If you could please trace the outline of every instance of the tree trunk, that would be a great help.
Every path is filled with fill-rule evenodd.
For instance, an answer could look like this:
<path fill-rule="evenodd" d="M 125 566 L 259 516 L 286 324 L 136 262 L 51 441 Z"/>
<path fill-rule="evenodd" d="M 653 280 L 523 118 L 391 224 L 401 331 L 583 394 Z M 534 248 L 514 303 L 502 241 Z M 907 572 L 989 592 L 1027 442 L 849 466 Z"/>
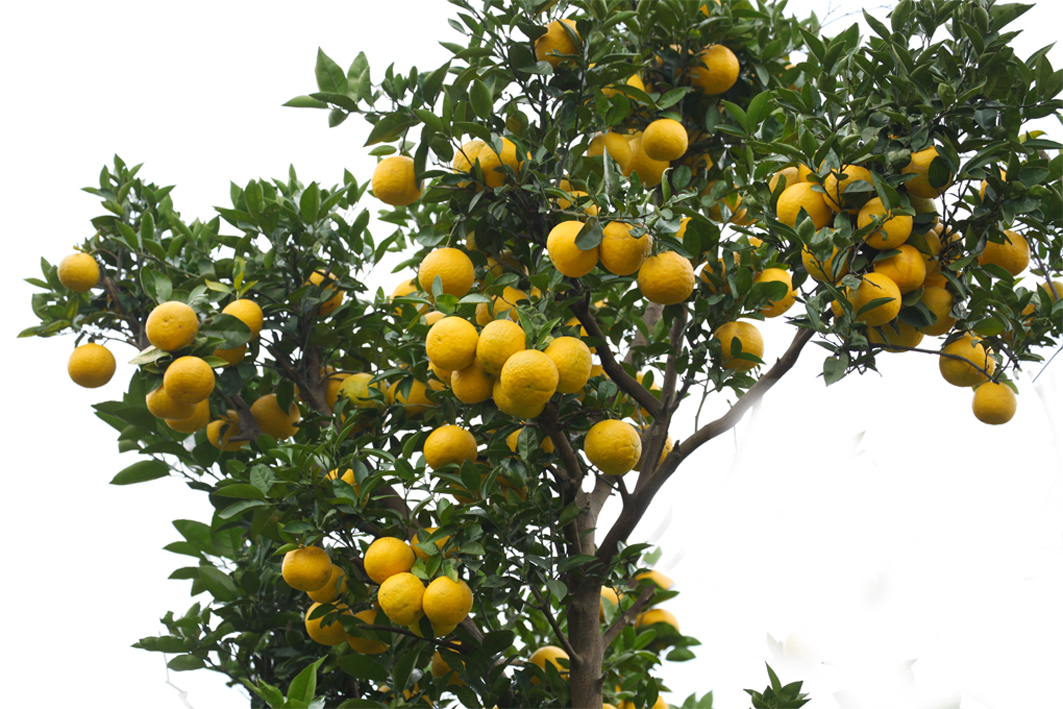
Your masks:
<path fill-rule="evenodd" d="M 599 623 L 599 612 L 601 584 L 592 578 L 583 578 L 572 592 L 567 618 L 569 640 L 577 656 L 570 660 L 570 706 L 576 709 L 599 709 L 603 703 L 602 665 L 604 654 L 603 640 Z"/>

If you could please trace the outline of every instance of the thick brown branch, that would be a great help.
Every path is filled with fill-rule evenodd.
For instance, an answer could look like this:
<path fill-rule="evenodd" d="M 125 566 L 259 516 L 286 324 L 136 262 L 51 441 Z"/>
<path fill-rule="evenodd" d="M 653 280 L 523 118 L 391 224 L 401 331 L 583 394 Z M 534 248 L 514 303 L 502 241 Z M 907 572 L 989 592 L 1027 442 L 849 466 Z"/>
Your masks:
<path fill-rule="evenodd" d="M 146 349 L 150 343 L 147 340 L 143 324 L 124 309 L 121 303 L 117 287 L 113 280 L 108 276 L 104 276 L 100 279 L 100 283 L 111 299 L 113 301 L 115 312 L 126 321 L 130 328 L 131 333 L 135 341 L 134 346 L 141 350 Z"/>
<path fill-rule="evenodd" d="M 240 395 L 223 396 L 228 405 L 237 412 L 239 419 L 240 433 L 230 437 L 230 441 L 245 441 L 255 442 L 263 432 L 259 427 L 251 412 L 248 404 L 244 401 Z"/>
<path fill-rule="evenodd" d="M 656 585 L 648 584 L 643 589 L 631 607 L 623 611 L 603 633 L 603 645 L 608 647 L 624 628 L 631 624 L 642 610 L 646 608 L 650 601 L 656 595 Z"/>
<path fill-rule="evenodd" d="M 275 344 L 267 344 L 266 349 L 282 369 L 287 377 L 297 386 L 305 402 L 309 404 L 315 411 L 326 416 L 331 416 L 332 412 L 328 408 L 324 396 L 322 382 L 306 377 L 293 363 L 286 353 L 282 352 Z M 312 359 L 317 360 L 316 355 Z"/>
<path fill-rule="evenodd" d="M 570 662 L 575 662 L 578 654 L 573 648 L 567 636 L 562 630 L 559 624 L 551 610 L 549 603 L 547 603 L 539 591 L 536 583 L 533 583 L 528 585 L 536 600 L 536 604 L 539 609 L 543 613 L 559 641 L 570 657 Z"/>

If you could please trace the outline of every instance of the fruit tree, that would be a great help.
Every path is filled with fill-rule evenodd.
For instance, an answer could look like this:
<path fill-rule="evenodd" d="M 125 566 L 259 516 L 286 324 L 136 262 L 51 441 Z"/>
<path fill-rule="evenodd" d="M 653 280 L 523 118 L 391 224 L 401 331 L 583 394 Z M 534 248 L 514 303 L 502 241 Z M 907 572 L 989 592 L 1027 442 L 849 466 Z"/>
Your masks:
<path fill-rule="evenodd" d="M 210 521 L 174 523 L 183 538 L 169 548 L 195 560 L 173 573 L 211 600 L 164 620 L 169 634 L 140 639 L 140 648 L 174 654 L 173 670 L 209 668 L 254 691 L 255 706 L 381 706 L 459 701 L 463 706 L 661 706 L 659 662 L 691 659 L 695 644 L 663 603 L 675 593 L 632 532 L 658 494 L 701 447 L 732 428 L 813 342 L 826 350 L 822 376 L 828 385 L 898 353 L 924 358 L 929 375 L 972 390 L 973 426 L 1007 424 L 1018 405 L 1011 375 L 1063 338 L 1063 163 L 1058 144 L 1028 123 L 1061 114 L 1063 78 L 1041 50 L 1021 57 L 1006 26 L 1029 7 L 986 0 L 900 0 L 885 24 L 868 15 L 869 38 L 855 25 L 833 36 L 784 12 L 785 1 L 452 0 L 463 42 L 443 44 L 454 57 L 429 71 L 373 71 L 361 54 L 345 69 L 319 51 L 315 90 L 286 105 L 325 110 L 332 128 L 353 117 L 370 123 L 365 149 L 380 159 L 372 175 L 344 174 L 340 185 L 303 184 L 295 173 L 232 186 L 229 205 L 207 220 L 185 219 L 163 187 L 117 157 L 92 188 L 104 210 L 75 252 L 44 268 L 31 306 L 41 322 L 23 335 L 76 335 L 68 372 L 76 385 L 99 388 L 117 371 L 112 342 L 133 347 L 135 372 L 121 401 L 99 402 L 95 413 L 119 432 L 119 449 L 144 456 L 112 480 L 127 485 L 176 474 L 207 495 L 216 511 Z M 736 401 L 721 417 L 673 437 L 690 404 L 731 393 Z M 800 684 L 781 686 L 773 672 L 771 688 L 752 693 L 754 706 L 801 706 Z M 788 348 L 767 349 L 758 324 L 777 317 L 793 330 Z M 384 261 L 398 264 L 393 291 L 372 293 L 363 282 Z M 604 506 L 616 505 L 615 522 L 598 527 Z"/>

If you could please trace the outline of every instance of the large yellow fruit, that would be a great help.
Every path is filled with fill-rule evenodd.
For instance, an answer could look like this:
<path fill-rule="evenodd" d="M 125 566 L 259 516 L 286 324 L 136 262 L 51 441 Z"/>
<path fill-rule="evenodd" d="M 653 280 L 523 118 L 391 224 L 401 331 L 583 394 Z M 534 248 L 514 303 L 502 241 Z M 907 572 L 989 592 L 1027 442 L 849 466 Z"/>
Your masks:
<path fill-rule="evenodd" d="M 639 270 L 637 280 L 640 291 L 651 302 L 664 305 L 673 305 L 684 301 L 693 293 L 695 282 L 693 268 L 688 260 L 674 251 L 666 251 L 648 258 Z"/>
<path fill-rule="evenodd" d="M 456 398 L 466 404 L 473 405 L 491 399 L 495 377 L 484 368 L 480 360 L 475 358 L 469 366 L 459 370 L 454 370 L 451 375 L 451 387 Z"/>
<path fill-rule="evenodd" d="M 449 675 L 448 686 L 461 686 L 466 683 L 458 677 L 458 671 L 450 667 L 437 649 L 432 656 L 430 668 L 432 676 L 436 678 L 441 678 Z M 460 645 L 460 640 L 454 643 Z"/>
<path fill-rule="evenodd" d="M 670 612 L 663 609 L 655 608 L 647 611 L 639 615 L 636 620 L 636 628 L 647 628 L 657 623 L 664 623 L 671 626 L 678 632 L 679 628 L 678 619 Z"/>
<path fill-rule="evenodd" d="M 980 341 L 969 333 L 965 333 L 958 339 L 944 346 L 941 351 L 943 355 L 952 355 L 939 357 L 939 369 L 944 379 L 955 386 L 964 387 L 977 386 L 988 379 L 986 372 L 991 375 L 995 369 L 995 361 L 989 355 Z"/>
<path fill-rule="evenodd" d="M 483 145 L 477 156 L 485 182 L 489 188 L 494 189 L 502 186 L 507 178 L 507 174 L 499 168 L 506 166 L 518 174 L 522 163 L 517 154 L 515 144 L 508 139 L 502 137 L 502 152 L 500 156 L 489 144 Z"/>
<path fill-rule="evenodd" d="M 635 88 L 641 91 L 646 91 L 646 87 L 643 81 L 638 74 L 632 74 L 624 83 L 628 86 Z M 609 97 L 613 96 L 621 92 L 613 84 L 613 86 L 602 87 L 602 93 Z"/>
<path fill-rule="evenodd" d="M 240 363 L 245 357 L 247 349 L 247 344 L 235 348 L 221 349 L 215 349 L 212 354 L 214 356 L 224 360 L 225 364 L 220 366 L 227 368 Z"/>
<path fill-rule="evenodd" d="M 289 410 L 286 414 L 280 407 L 276 394 L 268 394 L 258 398 L 250 407 L 251 413 L 259 427 L 263 432 L 279 440 L 285 440 L 295 435 L 298 430 L 297 424 L 301 418 L 296 402 L 291 402 Z"/>
<path fill-rule="evenodd" d="M 316 618 L 311 619 L 310 615 L 324 604 L 315 602 L 308 609 L 305 616 L 305 627 L 310 638 L 321 645 L 334 646 L 341 644 L 347 640 L 348 636 L 337 615 L 330 612 Z M 336 604 L 334 608 L 344 614 L 351 615 L 345 604 Z M 331 623 L 325 625 L 326 620 L 330 615 L 333 616 Z"/>
<path fill-rule="evenodd" d="M 555 68 L 566 59 L 565 55 L 574 55 L 579 53 L 579 45 L 573 39 L 561 23 L 567 24 L 572 31 L 576 31 L 576 22 L 567 18 L 559 21 L 554 21 L 547 26 L 547 32 L 535 40 L 534 49 L 537 61 L 545 61 Z M 579 37 L 578 32 L 575 37 Z"/>
<path fill-rule="evenodd" d="M 544 353 L 553 360 L 559 376 L 557 391 L 563 394 L 570 394 L 582 391 L 590 376 L 592 362 L 591 351 L 583 341 L 574 337 L 564 336 L 553 339 L 545 348 Z"/>
<path fill-rule="evenodd" d="M 501 383 L 497 378 L 493 386 L 492 397 L 497 408 L 504 413 L 522 419 L 529 419 L 534 418 L 541 414 L 545 407 L 546 401 L 537 402 L 531 401 L 516 401 L 506 393 Z"/>
<path fill-rule="evenodd" d="M 389 646 L 385 643 L 376 640 L 348 635 L 347 640 L 350 647 L 356 652 L 369 655 L 381 654 L 387 650 Z M 375 625 L 378 612 L 374 607 L 354 614 L 354 617 L 363 623 L 369 625 Z"/>
<path fill-rule="evenodd" d="M 772 318 L 780 316 L 789 310 L 795 302 L 795 292 L 792 285 L 792 274 L 780 268 L 771 267 L 765 269 L 754 278 L 754 283 L 773 282 L 781 282 L 787 286 L 787 293 L 778 300 L 772 301 L 760 311 L 766 318 Z"/>
<path fill-rule="evenodd" d="M 834 246 L 831 257 L 826 262 L 822 262 L 814 256 L 807 246 L 803 246 L 801 256 L 802 263 L 810 276 L 815 280 L 821 282 L 837 283 L 832 274 L 834 260 L 838 255 L 838 249 Z M 838 278 L 848 273 L 848 263 L 843 263 Z"/>
<path fill-rule="evenodd" d="M 100 272 L 97 262 L 91 255 L 83 252 L 77 252 L 64 257 L 57 268 L 57 276 L 62 285 L 72 291 L 79 293 L 85 292 L 96 286 L 99 280 Z"/>
<path fill-rule="evenodd" d="M 324 273 L 326 272 L 319 270 L 311 274 L 308 278 L 308 283 L 322 288 L 322 295 L 333 294 L 329 298 L 318 306 L 317 313 L 318 317 L 325 317 L 329 315 L 339 307 L 343 302 L 345 297 L 345 292 L 335 287 L 335 280 L 333 275 Z"/>
<path fill-rule="evenodd" d="M 759 359 L 763 357 L 764 349 L 764 343 L 760 331 L 751 323 L 743 321 L 733 321 L 719 325 L 713 336 L 720 341 L 721 345 L 722 366 L 727 369 L 744 371 L 758 366 L 757 362 L 739 358 L 732 356 L 733 339 L 737 337 L 741 345 L 741 353 L 755 356 Z"/>
<path fill-rule="evenodd" d="M 799 169 L 795 166 L 788 166 L 777 172 L 770 178 L 768 185 L 771 192 L 774 193 L 777 185 L 781 179 L 784 190 L 802 180 Z"/>
<path fill-rule="evenodd" d="M 401 539 L 394 537 L 381 537 L 374 541 L 367 550 L 363 559 L 363 565 L 367 576 L 377 584 L 381 584 L 390 577 L 403 572 L 409 572 L 416 560 L 414 552 L 408 543 Z"/>
<path fill-rule="evenodd" d="M 869 326 L 881 326 L 897 317 L 902 303 L 901 294 L 896 284 L 887 276 L 880 273 L 874 272 L 863 276 L 861 284 L 855 291 L 847 288 L 846 297 L 852 305 L 855 319 L 860 320 Z M 861 312 L 862 307 L 879 298 L 889 298 L 892 299 L 864 312 Z"/>
<path fill-rule="evenodd" d="M 828 206 L 823 193 L 813 190 L 813 184 L 806 182 L 798 182 L 788 186 L 779 196 L 776 206 L 778 221 L 795 228 L 799 216 L 802 209 L 808 214 L 817 230 L 821 229 L 830 224 L 834 216 L 834 211 Z"/>
<path fill-rule="evenodd" d="M 567 652 L 560 648 L 552 645 L 548 645 L 539 648 L 533 652 L 529 659 L 532 664 L 536 665 L 545 671 L 547 661 L 551 664 L 558 670 L 562 677 L 567 677 L 568 671 L 562 665 L 560 660 L 566 660 L 566 665 L 569 658 Z M 531 681 L 533 684 L 537 684 L 541 681 L 537 677 L 533 677 Z"/>
<path fill-rule="evenodd" d="M 646 154 L 653 160 L 666 161 L 678 160 L 688 150 L 688 138 L 687 131 L 679 121 L 665 118 L 653 121 L 645 128 L 642 139 L 642 147 Z"/>
<path fill-rule="evenodd" d="M 75 348 L 68 360 L 68 374 L 73 381 L 80 386 L 87 388 L 98 388 L 108 383 L 116 370 L 116 362 L 112 353 L 104 346 L 94 343 L 88 343 Z"/>
<path fill-rule="evenodd" d="M 986 382 L 976 388 L 972 405 L 974 416 L 981 422 L 992 425 L 999 425 L 1009 422 L 1013 417 L 1017 408 L 1017 403 L 1015 395 L 1011 388 L 1005 383 Z"/>
<path fill-rule="evenodd" d="M 587 432 L 584 444 L 584 451 L 589 461 L 604 473 L 610 475 L 623 475 L 634 468 L 642 454 L 642 443 L 637 429 L 629 423 L 613 419 L 607 419 L 597 423 Z"/>
<path fill-rule="evenodd" d="M 477 158 L 486 145 L 483 140 L 476 139 L 464 143 L 456 153 L 452 161 L 452 167 L 455 173 L 471 173 L 473 165 L 477 162 Z M 462 187 L 469 185 L 470 181 L 466 181 L 457 183 Z"/>
<path fill-rule="evenodd" d="M 244 323 L 251 331 L 252 337 L 257 337 L 260 333 L 263 327 L 264 319 L 263 311 L 259 305 L 250 299 L 239 299 L 230 303 L 223 308 L 222 313 L 232 315 Z"/>
<path fill-rule="evenodd" d="M 242 430 L 239 421 L 238 413 L 234 410 L 230 409 L 220 418 L 209 423 L 206 431 L 208 440 L 214 447 L 226 452 L 234 452 L 249 444 L 248 440 L 232 441 L 231 438 L 241 436 Z"/>
<path fill-rule="evenodd" d="M 347 592 L 346 574 L 337 566 L 333 565 L 327 582 L 319 589 L 306 592 L 311 600 L 319 604 L 332 603 L 343 594 Z"/>
<path fill-rule="evenodd" d="M 655 160 L 648 155 L 642 145 L 642 133 L 636 135 L 628 142 L 631 149 L 631 158 L 626 169 L 621 171 L 625 176 L 629 176 L 633 173 L 637 174 L 642 185 L 646 187 L 654 187 L 662 181 L 664 173 L 670 166 L 670 162 Z"/>
<path fill-rule="evenodd" d="M 384 158 L 377 165 L 372 176 L 372 190 L 374 195 L 386 204 L 393 206 L 406 206 L 418 200 L 422 192 L 422 185 L 416 180 L 414 160 L 408 156 L 398 155 Z"/>
<path fill-rule="evenodd" d="M 921 198 L 932 199 L 941 196 L 951 184 L 951 180 L 939 189 L 931 186 L 929 178 L 929 169 L 931 162 L 939 156 L 936 147 L 930 147 L 912 154 L 910 163 L 900 171 L 904 174 L 913 174 L 917 175 L 914 179 L 908 180 L 904 184 L 910 194 Z"/>
<path fill-rule="evenodd" d="M 692 64 L 688 69 L 688 76 L 691 84 L 710 96 L 724 93 L 732 87 L 738 79 L 740 67 L 739 62 L 735 54 L 725 46 L 717 44 L 709 46 L 697 53 Z"/>
<path fill-rule="evenodd" d="M 343 379 L 339 386 L 338 396 L 351 400 L 354 410 L 371 410 L 383 408 L 384 403 L 370 395 L 370 387 L 379 391 L 384 391 L 384 386 L 382 382 L 370 383 L 374 376 L 370 373 L 361 372 L 349 375 Z"/>
<path fill-rule="evenodd" d="M 906 348 L 917 347 L 925 335 L 915 328 L 899 320 L 894 323 L 888 323 L 880 327 L 869 327 L 867 333 L 869 341 L 874 344 L 884 345 L 883 349 L 888 352 L 904 352 Z"/>
<path fill-rule="evenodd" d="M 524 350 L 509 357 L 500 373 L 499 382 L 503 390 L 513 403 L 519 407 L 533 407 L 540 404 L 545 404 L 556 391 L 559 383 L 559 372 L 552 359 L 540 350 Z"/>
<path fill-rule="evenodd" d="M 636 584 L 641 581 L 646 580 L 652 581 L 659 589 L 666 591 L 670 589 L 674 584 L 674 580 L 655 568 L 645 572 L 641 572 L 634 577 Z"/>
<path fill-rule="evenodd" d="M 476 358 L 488 374 L 496 376 L 500 373 L 506 361 L 513 355 L 525 349 L 526 341 L 526 333 L 519 325 L 510 320 L 493 320 L 484 327 L 479 336 L 476 348 Z"/>
<path fill-rule="evenodd" d="M 413 418 L 423 413 L 434 405 L 427 395 L 427 385 L 418 379 L 411 380 L 408 394 L 403 395 L 400 388 L 402 381 L 394 381 L 389 388 L 387 394 L 388 401 L 403 406 L 407 418 Z"/>
<path fill-rule="evenodd" d="M 930 325 L 917 328 L 921 332 L 928 335 L 937 336 L 943 335 L 949 331 L 956 322 L 956 318 L 949 316 L 954 300 L 952 294 L 943 287 L 935 286 L 926 286 L 919 300 L 936 316 L 935 322 Z"/>
<path fill-rule="evenodd" d="M 576 238 L 579 234 L 583 226 L 583 222 L 569 221 L 560 223 L 551 229 L 547 241 L 547 250 L 551 261 L 555 268 L 566 276 L 577 278 L 585 275 L 591 271 L 597 264 L 599 256 L 599 247 L 595 246 L 589 249 L 581 250 L 576 245 Z"/>
<path fill-rule="evenodd" d="M 429 583 L 422 598 L 422 605 L 425 616 L 436 626 L 455 626 L 464 620 L 471 610 L 473 603 L 473 596 L 471 590 L 464 580 L 452 581 L 447 576 L 440 576 Z"/>
<path fill-rule="evenodd" d="M 459 249 L 444 247 L 430 252 L 419 265 L 418 282 L 422 291 L 429 294 L 433 293 L 433 284 L 436 277 L 441 278 L 442 292 L 460 298 L 469 292 L 475 280 L 474 266 L 470 258 Z"/>
<path fill-rule="evenodd" d="M 858 181 L 872 182 L 871 172 L 861 166 L 848 165 L 842 167 L 840 171 L 831 171 L 825 179 L 823 185 L 826 195 L 826 203 L 833 211 L 838 212 L 843 210 L 856 214 L 859 210 L 858 205 L 868 193 L 864 192 L 846 195 L 845 190 L 851 184 Z"/>
<path fill-rule="evenodd" d="M 425 562 L 429 560 L 429 555 L 418 547 L 419 541 L 418 533 L 414 532 L 410 544 L 415 556 Z M 445 546 L 450 537 L 449 535 L 433 541 L 436 548 L 441 552 Z M 426 544 L 428 538 L 439 529 L 436 527 L 427 527 L 422 531 L 426 537 Z M 446 556 L 452 556 L 454 552 L 450 552 Z"/>
<path fill-rule="evenodd" d="M 612 159 L 617 165 L 623 174 L 630 174 L 630 164 L 632 157 L 632 148 L 628 139 L 624 135 L 613 132 L 596 135 L 591 141 L 586 152 L 586 156 L 600 156 L 607 151 Z"/>
<path fill-rule="evenodd" d="M 448 316 L 438 321 L 430 329 L 426 337 L 426 355 L 431 362 L 441 369 L 455 371 L 469 366 L 475 358 L 478 342 L 478 335 L 474 325 L 462 318 L 455 316 Z"/>
<path fill-rule="evenodd" d="M 614 221 L 607 224 L 603 230 L 603 237 L 599 247 L 599 256 L 602 266 L 615 275 L 626 276 L 634 273 L 640 269 L 650 254 L 654 238 L 647 233 L 637 238 L 630 235 L 633 225 Z"/>
<path fill-rule="evenodd" d="M 165 419 L 165 423 L 172 429 L 180 433 L 190 434 L 202 429 L 207 426 L 210 420 L 210 410 L 209 399 L 205 399 L 196 405 L 192 415 L 183 419 Z"/>
<path fill-rule="evenodd" d="M 163 379 L 163 387 L 170 398 L 177 403 L 197 404 L 210 395 L 214 388 L 216 379 L 213 370 L 202 358 L 191 356 L 184 356 L 173 361 L 166 369 Z"/>
<path fill-rule="evenodd" d="M 895 248 L 900 252 L 884 259 L 876 260 L 873 265 L 874 272 L 888 276 L 896 284 L 901 294 L 906 294 L 920 288 L 926 279 L 926 259 L 923 254 L 910 244 L 903 244 Z"/>
<path fill-rule="evenodd" d="M 286 552 L 282 562 L 282 577 L 287 584 L 296 590 L 306 592 L 320 590 L 328 581 L 332 572 L 332 563 L 327 552 L 320 547 L 308 546 Z"/>
<path fill-rule="evenodd" d="M 1030 250 L 1027 240 L 1019 233 L 1009 230 L 1004 230 L 1005 242 L 1001 244 L 991 241 L 987 242 L 982 252 L 978 257 L 978 263 L 982 265 L 993 264 L 1002 268 L 1013 276 L 1017 276 L 1025 270 L 1029 264 L 1030 258 Z"/>
<path fill-rule="evenodd" d="M 455 464 L 459 465 L 465 461 L 475 461 L 477 457 L 477 446 L 476 441 L 472 433 L 462 427 L 454 425 L 444 425 L 434 430 L 425 441 L 423 451 L 428 467 L 435 470 L 450 464 Z"/>
<path fill-rule="evenodd" d="M 895 249 L 907 240 L 912 233 L 913 217 L 902 214 L 898 214 L 885 219 L 878 229 L 866 237 L 866 243 L 873 248 L 880 250 Z M 870 225 L 876 217 L 887 217 L 887 211 L 880 198 L 876 197 L 868 201 L 861 209 L 858 215 L 858 229 Z"/>
<path fill-rule="evenodd" d="M 377 597 L 381 610 L 395 623 L 402 626 L 408 626 L 418 622 L 423 615 L 422 599 L 425 589 L 423 582 L 411 573 L 407 572 L 401 572 L 391 576 L 381 583 L 378 590 Z"/>
<path fill-rule="evenodd" d="M 199 323 L 194 310 L 187 304 L 175 301 L 168 301 L 157 306 L 150 312 L 145 324 L 145 333 L 150 343 L 158 349 L 170 352 L 191 345 L 198 333 Z"/>
<path fill-rule="evenodd" d="M 150 413 L 154 416 L 165 419 L 186 419 L 195 413 L 197 404 L 191 403 L 179 403 L 170 398 L 163 387 L 159 386 L 147 394 L 145 402 Z"/>

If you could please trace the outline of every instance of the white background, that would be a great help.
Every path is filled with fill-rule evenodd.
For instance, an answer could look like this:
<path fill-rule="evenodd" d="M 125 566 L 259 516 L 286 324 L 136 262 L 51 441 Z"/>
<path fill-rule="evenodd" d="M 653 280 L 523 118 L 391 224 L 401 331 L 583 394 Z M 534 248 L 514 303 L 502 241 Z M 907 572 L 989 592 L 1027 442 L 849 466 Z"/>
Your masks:
<path fill-rule="evenodd" d="M 92 415 L 90 404 L 119 397 L 132 369 L 123 363 L 110 385 L 97 391 L 78 389 L 65 375 L 70 338 L 14 340 L 18 331 L 34 323 L 25 276 L 38 276 L 40 255 L 55 263 L 92 232 L 88 219 L 102 212 L 95 197 L 81 192 L 116 152 L 158 184 L 176 184 L 173 200 L 186 219 L 213 217 L 212 205 L 228 205 L 229 182 L 284 175 L 292 162 L 304 182 L 339 183 L 344 168 L 367 178 L 375 162 L 362 147 L 367 128 L 356 119 L 329 131 L 323 112 L 282 108 L 284 100 L 314 90 L 313 66 L 318 45 L 344 67 L 364 49 L 377 78 L 391 61 L 400 70 L 438 67 L 449 55 L 436 41 L 456 38 L 444 21 L 451 7 L 442 1 L 370 3 L 346 3 L 21 3 L 5 10 L 2 52 L 3 216 L 11 268 L 1 285 L 9 313 L 3 323 L 8 463 L 5 467 L 5 700 L 6 707 L 85 700 L 115 707 L 245 707 L 247 701 L 206 671 L 167 675 L 162 656 L 128 648 L 138 638 L 160 632 L 159 615 L 189 607 L 188 582 L 164 580 L 184 560 L 160 548 L 179 537 L 170 519 L 210 519 L 207 501 L 174 479 L 121 488 L 106 483 L 135 457 L 117 455 L 114 432 Z M 970 413 L 970 393 L 944 383 L 931 356 L 883 355 L 880 372 L 823 388 L 819 347 L 810 346 L 797 367 L 734 433 L 711 443 L 672 480 L 637 534 L 664 545 L 661 565 L 685 593 L 668 603 L 686 632 L 703 641 L 696 660 L 660 669 L 676 705 L 689 693 L 715 690 L 718 708 L 747 707 L 743 687 L 764 688 L 766 660 L 788 681 L 804 679 L 817 707 L 904 708 L 1046 706 L 1057 695 L 1063 628 L 1062 360 L 1031 385 L 1039 365 L 1020 376 L 1019 412 L 1008 427 L 984 427 Z M 1046 0 L 1017 23 L 1025 32 L 1015 45 L 1022 57 L 1056 39 L 1063 12 Z M 766 329 L 768 361 L 782 352 L 791 334 L 782 326 Z M 379 273 L 374 283 L 389 289 L 404 276 Z M 791 2 L 798 15 L 824 3 Z M 827 33 L 840 31 L 856 18 L 833 23 Z M 120 363 L 134 353 L 115 348 Z M 844 0 L 840 13 L 860 7 Z"/>

